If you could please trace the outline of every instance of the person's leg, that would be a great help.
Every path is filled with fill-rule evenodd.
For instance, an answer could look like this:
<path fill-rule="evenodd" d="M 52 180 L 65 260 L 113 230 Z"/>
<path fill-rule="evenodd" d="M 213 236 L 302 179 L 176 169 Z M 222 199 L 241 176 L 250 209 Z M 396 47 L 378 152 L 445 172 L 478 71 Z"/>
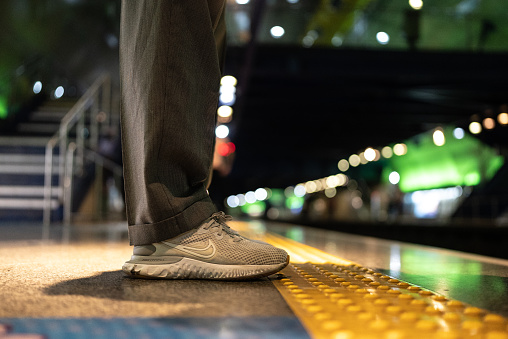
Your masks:
<path fill-rule="evenodd" d="M 213 156 L 215 122 L 225 30 L 223 23 L 224 0 L 215 1 L 163 0 L 123 0 L 122 7 L 120 45 L 120 66 L 122 101 L 121 111 L 122 141 L 127 212 L 130 242 L 134 245 L 144 245 L 174 237 L 199 226 L 216 211 L 207 193 L 206 188 Z M 223 42 L 216 45 L 216 40 Z"/>
<path fill-rule="evenodd" d="M 129 276 L 170 279 L 248 279 L 273 274 L 285 267 L 289 261 L 287 253 L 266 243 L 249 240 L 234 231 L 225 223 L 232 218 L 217 212 L 206 191 L 207 183 L 211 170 L 215 136 L 214 131 L 218 94 L 225 43 L 224 0 L 124 0 L 122 10 L 121 39 L 122 135 L 129 235 L 134 248 L 132 257 L 121 268 Z"/>

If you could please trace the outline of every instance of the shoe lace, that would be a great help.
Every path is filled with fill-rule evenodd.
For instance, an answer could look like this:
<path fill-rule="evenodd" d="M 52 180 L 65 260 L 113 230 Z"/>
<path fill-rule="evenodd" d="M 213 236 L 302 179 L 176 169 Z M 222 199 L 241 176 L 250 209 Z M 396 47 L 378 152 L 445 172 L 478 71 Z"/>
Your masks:
<path fill-rule="evenodd" d="M 227 216 L 223 211 L 214 213 L 211 217 L 211 221 L 206 228 L 207 229 L 213 226 L 217 226 L 219 230 L 217 235 L 221 236 L 223 231 L 224 232 L 229 235 L 235 242 L 240 241 L 243 239 L 239 233 L 229 227 L 226 222 L 233 220 L 232 216 L 228 215 Z"/>

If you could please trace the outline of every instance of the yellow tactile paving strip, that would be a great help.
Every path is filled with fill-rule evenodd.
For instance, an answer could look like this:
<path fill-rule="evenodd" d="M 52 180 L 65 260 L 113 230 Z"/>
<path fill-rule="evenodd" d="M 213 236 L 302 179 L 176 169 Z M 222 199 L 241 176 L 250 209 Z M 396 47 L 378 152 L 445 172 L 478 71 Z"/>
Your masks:
<path fill-rule="evenodd" d="M 294 312 L 302 322 L 313 338 L 354 339 L 379 339 L 429 338 L 450 339 L 470 338 L 481 339 L 508 339 L 508 319 L 445 297 L 411 284 L 403 282 L 340 258 L 335 257 L 319 250 L 273 234 L 267 234 L 264 240 L 289 251 L 292 259 L 290 265 L 281 272 L 286 277 L 273 282 Z"/>

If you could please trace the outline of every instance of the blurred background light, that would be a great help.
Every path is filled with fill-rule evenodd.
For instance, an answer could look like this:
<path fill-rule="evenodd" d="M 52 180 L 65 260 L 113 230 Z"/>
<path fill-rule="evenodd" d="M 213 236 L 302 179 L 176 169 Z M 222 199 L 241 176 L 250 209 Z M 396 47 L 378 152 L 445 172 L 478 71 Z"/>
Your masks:
<path fill-rule="evenodd" d="M 245 194 L 245 201 L 250 204 L 256 202 L 257 199 L 256 198 L 255 192 L 251 191 L 250 191 Z"/>
<path fill-rule="evenodd" d="M 283 27 L 279 26 L 275 26 L 270 29 L 270 34 L 271 34 L 273 38 L 277 39 L 282 37 L 285 33 L 285 31 Z"/>
<path fill-rule="evenodd" d="M 339 170 L 344 172 L 348 170 L 349 168 L 349 162 L 347 160 L 343 159 L 338 162 L 338 168 Z"/>
<path fill-rule="evenodd" d="M 482 127 L 480 123 L 478 122 L 471 122 L 469 126 L 469 131 L 473 134 L 477 134 L 481 133 L 482 129 Z"/>
<path fill-rule="evenodd" d="M 359 155 L 360 159 L 360 163 L 363 164 L 367 164 L 368 162 L 368 161 L 365 157 L 364 151 L 363 153 L 362 151 Z"/>
<path fill-rule="evenodd" d="M 317 185 L 312 181 L 310 181 L 305 183 L 305 189 L 308 194 L 313 193 L 317 190 Z"/>
<path fill-rule="evenodd" d="M 400 176 L 398 172 L 394 171 L 390 173 L 389 178 L 390 183 L 394 185 L 398 184 L 400 180 Z"/>
<path fill-rule="evenodd" d="M 365 159 L 370 162 L 370 161 L 374 161 L 376 158 L 376 153 L 374 149 L 372 148 L 367 148 L 364 152 Z"/>
<path fill-rule="evenodd" d="M 446 141 L 445 136 L 443 130 L 439 129 L 436 129 L 433 133 L 432 138 L 433 136 L 433 141 L 436 146 L 442 146 L 444 145 Z"/>
<path fill-rule="evenodd" d="M 393 153 L 398 156 L 401 156 L 406 154 L 407 152 L 407 146 L 403 143 L 397 143 L 399 144 L 395 144 L 393 148 Z"/>
<path fill-rule="evenodd" d="M 255 192 L 255 196 L 257 200 L 262 201 L 267 199 L 268 195 L 268 193 L 266 189 L 262 188 L 258 188 Z"/>
<path fill-rule="evenodd" d="M 485 128 L 486 129 L 493 129 L 495 126 L 495 120 L 492 118 L 485 118 L 483 121 L 483 125 Z"/>
<path fill-rule="evenodd" d="M 240 201 L 237 196 L 232 195 L 228 197 L 226 202 L 229 207 L 234 208 L 238 207 L 240 203 Z"/>
<path fill-rule="evenodd" d="M 381 153 L 383 157 L 388 159 L 392 157 L 393 153 L 392 147 L 386 146 L 382 148 Z"/>
<path fill-rule="evenodd" d="M 336 188 L 332 187 L 325 189 L 325 196 L 329 198 L 331 198 L 335 197 L 337 192 Z"/>
<path fill-rule="evenodd" d="M 41 92 L 42 88 L 42 82 L 40 81 L 36 81 L 33 86 L 33 90 L 34 94 L 37 94 Z"/>
<path fill-rule="evenodd" d="M 229 106 L 225 105 L 218 107 L 217 112 L 218 116 L 226 118 L 231 116 L 233 112 L 233 109 Z"/>
<path fill-rule="evenodd" d="M 294 189 L 294 195 L 298 197 L 302 197 L 306 194 L 306 190 L 305 185 L 301 184 L 298 184 Z"/>
<path fill-rule="evenodd" d="M 465 132 L 462 128 L 461 128 L 458 127 L 453 130 L 453 134 L 456 139 L 460 140 L 464 138 Z"/>
<path fill-rule="evenodd" d="M 349 157 L 349 164 L 354 167 L 356 167 L 360 164 L 361 160 L 359 155 L 354 154 Z"/>
<path fill-rule="evenodd" d="M 389 40 L 390 40 L 389 35 L 385 32 L 379 32 L 376 34 L 376 38 L 379 43 L 383 45 L 384 45 L 388 44 Z"/>
<path fill-rule="evenodd" d="M 215 131 L 217 137 L 221 139 L 228 137 L 229 133 L 229 128 L 225 125 L 218 125 Z"/>
<path fill-rule="evenodd" d="M 500 113 L 497 118 L 499 123 L 504 125 L 508 124 L 508 113 Z"/>
<path fill-rule="evenodd" d="M 409 0 L 409 4 L 412 8 L 416 10 L 420 10 L 421 9 L 423 5 L 423 1 L 421 0 Z"/>
<path fill-rule="evenodd" d="M 63 86 L 59 86 L 55 89 L 54 96 L 57 99 L 61 98 L 64 94 L 64 90 Z"/>
<path fill-rule="evenodd" d="M 230 75 L 226 75 L 221 78 L 220 86 L 232 87 L 236 86 L 237 82 L 237 80 L 235 77 Z"/>

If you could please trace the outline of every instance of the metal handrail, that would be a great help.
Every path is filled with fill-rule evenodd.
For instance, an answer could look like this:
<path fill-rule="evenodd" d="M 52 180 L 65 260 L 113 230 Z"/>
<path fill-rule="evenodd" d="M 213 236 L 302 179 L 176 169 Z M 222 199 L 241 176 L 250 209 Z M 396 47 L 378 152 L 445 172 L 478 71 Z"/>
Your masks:
<path fill-rule="evenodd" d="M 89 126 L 90 136 L 88 140 L 89 148 L 96 150 L 98 146 L 99 136 L 99 126 L 100 122 L 98 118 L 100 112 L 110 113 L 111 107 L 111 80 L 109 74 L 104 74 L 99 77 L 61 120 L 60 126 L 58 132 L 51 137 L 46 146 L 45 161 L 44 192 L 43 225 L 43 239 L 49 239 L 49 228 L 51 221 L 51 199 L 53 187 L 53 155 L 55 147 L 59 146 L 58 183 L 58 197 L 62 203 L 64 208 L 64 223 L 69 225 L 70 221 L 71 201 L 70 197 L 72 185 L 74 168 L 74 158 L 77 162 L 76 167 L 82 170 L 84 162 L 86 143 L 84 132 L 87 124 L 86 115 L 90 108 L 90 118 L 88 122 Z M 69 134 L 71 129 L 76 126 L 77 127 L 76 136 L 76 142 L 69 142 Z M 100 95 L 102 100 L 98 99 Z"/>

